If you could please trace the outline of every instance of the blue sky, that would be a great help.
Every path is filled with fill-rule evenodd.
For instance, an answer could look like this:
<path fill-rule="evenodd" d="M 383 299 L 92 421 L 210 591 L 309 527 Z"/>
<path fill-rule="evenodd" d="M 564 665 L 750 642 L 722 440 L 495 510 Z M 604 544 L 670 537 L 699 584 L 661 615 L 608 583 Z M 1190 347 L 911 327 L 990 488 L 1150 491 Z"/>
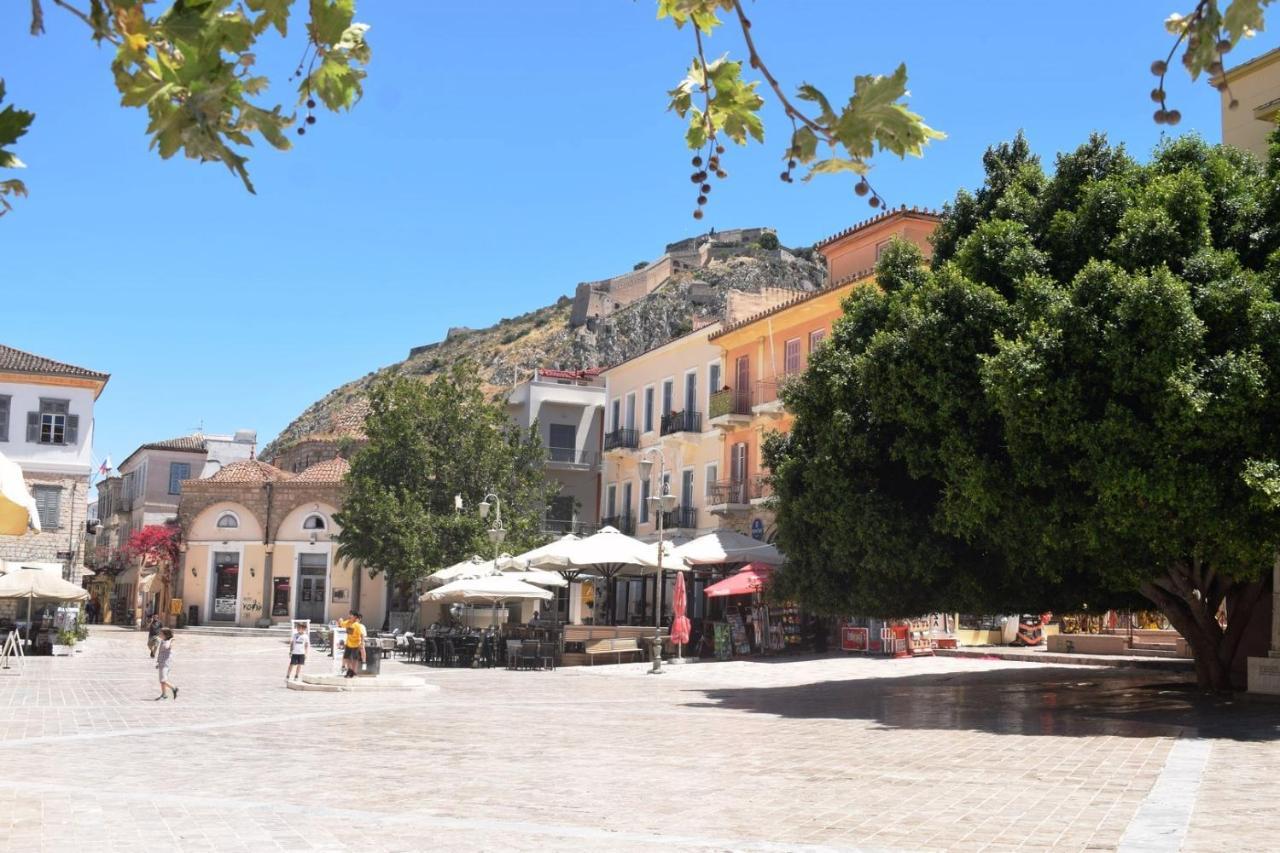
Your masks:
<path fill-rule="evenodd" d="M 120 108 L 109 70 L 111 52 L 94 46 L 79 23 L 57 8 L 48 8 L 46 36 L 29 38 L 25 3 L 0 3 L 0 69 L 12 102 L 37 112 L 37 123 L 18 148 L 31 196 L 0 222 L 0 342 L 114 374 L 98 405 L 96 452 L 119 462 L 139 443 L 186 433 L 201 424 L 210 432 L 254 428 L 263 444 L 328 389 L 404 357 L 409 347 L 439 339 L 450 325 L 480 326 L 547 304 L 582 281 L 610 276 L 658 255 L 665 243 L 706 229 L 772 224 L 786 245 L 806 245 L 865 217 L 869 211 L 840 176 L 787 187 L 778 180 L 785 122 L 772 102 L 766 112 L 767 146 L 727 153 L 729 180 L 716 186 L 706 220 L 695 223 L 681 123 L 665 111 L 666 95 L 694 54 L 692 35 L 655 20 L 653 0 L 558 0 L 485 4 L 359 0 L 374 55 L 364 99 L 350 115 L 325 115 L 292 152 L 251 152 L 256 198 L 220 165 L 160 159 L 147 149 L 144 113 Z M 1023 128 L 1046 160 L 1100 128 L 1144 157 L 1163 131 L 1151 121 L 1149 63 L 1170 46 L 1161 24 L 1170 0 L 874 4 L 828 0 L 760 0 L 750 7 L 759 50 L 788 89 L 807 79 L 843 101 L 855 73 L 888 73 L 902 60 L 909 66 L 913 108 L 949 136 L 918 159 L 876 158 L 873 182 L 889 202 L 936 206 L 980 179 L 982 150 Z M 1217 93 L 1180 75 L 1171 88 L 1186 130 L 1219 140 Z M 275 77 L 280 99 L 293 103 L 284 82 L 301 51 L 301 30 L 259 55 L 259 69 Z M 1236 63 L 1277 45 L 1275 34 L 1263 33 L 1230 56 Z M 742 56 L 741 44 L 727 28 L 710 40 L 708 51 Z"/>

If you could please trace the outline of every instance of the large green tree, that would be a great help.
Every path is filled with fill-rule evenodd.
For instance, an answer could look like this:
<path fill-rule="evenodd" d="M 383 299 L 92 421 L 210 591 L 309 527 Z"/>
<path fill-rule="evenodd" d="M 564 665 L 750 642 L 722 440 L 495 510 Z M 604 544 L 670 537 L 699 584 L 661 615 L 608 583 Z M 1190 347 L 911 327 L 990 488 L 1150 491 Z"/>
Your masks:
<path fill-rule="evenodd" d="M 1248 154 L 1188 137 L 1166 143 L 1145 166 L 1096 135 L 1046 174 L 1022 137 L 987 152 L 985 184 L 948 205 L 928 267 L 914 246 L 896 244 L 878 265 L 878 287 L 863 287 L 851 297 L 831 337 L 786 401 L 797 418 L 790 436 L 773 438 L 766 452 L 777 486 L 779 542 L 792 561 L 780 577 L 784 591 L 829 610 L 898 616 L 937 610 L 992 611 L 1124 606 L 1140 595 L 1156 605 L 1192 644 L 1201 684 L 1225 688 L 1245 629 L 1265 589 L 1280 541 L 1280 144 L 1265 168 Z M 1226 607 L 1226 630 L 1214 619 Z"/>
<path fill-rule="evenodd" d="M 414 581 L 435 570 L 477 554 L 492 555 L 494 547 L 486 534 L 495 518 L 481 519 L 475 508 L 490 491 L 499 497 L 506 536 L 502 548 L 516 554 L 546 540 L 541 532 L 544 512 L 559 488 L 543 475 L 544 451 L 534 429 L 521 430 L 512 423 L 500 406 L 485 399 L 475 371 L 464 364 L 429 383 L 409 377 L 388 377 L 376 383 L 370 391 L 370 410 L 364 427 L 369 440 L 353 457 L 342 511 L 334 517 L 343 529 L 338 537 L 340 556 L 354 561 L 372 574 L 386 573 L 391 582 Z M 457 495 L 463 497 L 461 511 L 454 504 Z"/>

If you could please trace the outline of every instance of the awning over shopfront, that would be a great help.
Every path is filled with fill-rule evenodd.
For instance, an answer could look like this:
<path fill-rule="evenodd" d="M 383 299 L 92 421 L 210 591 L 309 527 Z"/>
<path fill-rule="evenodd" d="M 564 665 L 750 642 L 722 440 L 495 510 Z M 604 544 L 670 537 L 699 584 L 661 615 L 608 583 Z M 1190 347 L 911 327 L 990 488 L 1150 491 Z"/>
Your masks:
<path fill-rule="evenodd" d="M 704 594 L 711 598 L 739 595 L 747 595 L 760 591 L 772 572 L 772 567 L 766 565 L 753 563 L 748 565 L 738 572 L 706 588 Z"/>

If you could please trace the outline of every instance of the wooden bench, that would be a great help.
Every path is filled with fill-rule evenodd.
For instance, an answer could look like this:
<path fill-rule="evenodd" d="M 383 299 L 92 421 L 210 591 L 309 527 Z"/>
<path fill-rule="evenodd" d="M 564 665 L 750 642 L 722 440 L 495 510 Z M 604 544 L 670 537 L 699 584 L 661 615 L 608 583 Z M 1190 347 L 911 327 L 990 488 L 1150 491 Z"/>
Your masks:
<path fill-rule="evenodd" d="M 593 666 L 595 655 L 610 654 L 617 656 L 617 662 L 621 662 L 621 656 L 625 654 L 633 654 L 641 657 L 643 653 L 635 638 L 614 638 L 591 641 L 585 644 L 584 649 L 589 661 Z"/>

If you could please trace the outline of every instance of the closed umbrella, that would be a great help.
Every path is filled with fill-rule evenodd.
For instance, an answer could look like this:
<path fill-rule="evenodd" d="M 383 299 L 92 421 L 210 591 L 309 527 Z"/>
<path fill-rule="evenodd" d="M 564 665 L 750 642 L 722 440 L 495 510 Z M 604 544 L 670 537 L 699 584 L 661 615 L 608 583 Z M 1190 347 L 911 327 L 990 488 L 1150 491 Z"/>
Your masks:
<path fill-rule="evenodd" d="M 687 610 L 687 596 L 684 572 L 679 570 L 676 579 L 673 606 L 673 618 L 670 633 L 671 641 L 677 644 L 677 659 L 682 659 L 682 645 L 689 642 L 690 636 L 691 624 L 686 614 Z"/>
<path fill-rule="evenodd" d="M 27 487 L 20 467 L 0 453 L 0 535 L 11 536 L 21 536 L 30 528 L 38 532 L 41 530 L 37 506 Z"/>

